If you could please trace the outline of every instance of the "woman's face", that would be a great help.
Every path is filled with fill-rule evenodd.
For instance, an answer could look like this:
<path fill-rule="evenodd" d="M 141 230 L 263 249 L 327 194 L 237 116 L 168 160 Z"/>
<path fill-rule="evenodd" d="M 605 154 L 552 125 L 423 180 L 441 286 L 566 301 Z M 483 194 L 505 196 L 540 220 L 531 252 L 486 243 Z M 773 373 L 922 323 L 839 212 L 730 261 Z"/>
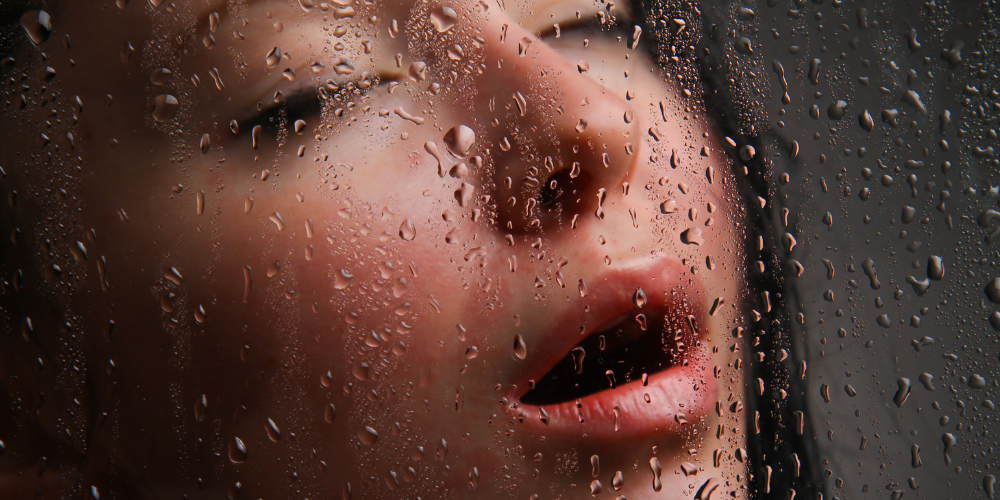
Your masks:
<path fill-rule="evenodd" d="M 9 101 L 22 94 L 27 105 L 4 110 L 4 126 L 22 137 L 1 147 L 6 190 L 19 193 L 5 220 L 21 231 L 4 273 L 22 272 L 21 306 L 32 330 L 6 343 L 37 382 L 7 382 L 21 398 L 48 391 L 34 425 L 72 444 L 83 457 L 84 486 L 169 495 L 330 498 L 333 492 L 356 498 L 554 498 L 593 495 L 634 499 L 660 495 L 740 494 L 743 385 L 736 338 L 744 293 L 741 220 L 724 140 L 708 127 L 692 75 L 664 75 L 649 57 L 628 5 L 584 1 L 203 1 L 180 4 L 121 0 L 116 3 L 63 2 L 51 10 L 53 32 L 47 42 L 24 44 L 4 71 Z M 670 25 L 673 32 L 699 22 L 681 19 Z M 48 82 L 35 66 L 56 71 Z M 53 368 L 34 369 L 35 357 Z"/>

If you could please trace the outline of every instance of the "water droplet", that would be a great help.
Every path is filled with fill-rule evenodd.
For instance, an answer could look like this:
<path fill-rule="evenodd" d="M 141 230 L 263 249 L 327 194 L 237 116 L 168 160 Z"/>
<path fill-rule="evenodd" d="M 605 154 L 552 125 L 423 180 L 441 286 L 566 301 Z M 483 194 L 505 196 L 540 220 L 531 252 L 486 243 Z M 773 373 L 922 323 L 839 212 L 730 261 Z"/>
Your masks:
<path fill-rule="evenodd" d="M 243 302 L 248 303 L 249 301 L 253 283 L 252 276 L 252 272 L 250 266 L 246 265 L 244 268 L 244 283 L 245 285 Z"/>
<path fill-rule="evenodd" d="M 595 497 L 599 496 L 603 490 L 603 486 L 600 481 L 595 479 L 590 483 L 590 487 L 591 495 Z"/>
<path fill-rule="evenodd" d="M 588 121 L 586 119 L 580 118 L 575 128 L 575 129 L 577 133 L 581 133 L 585 131 L 586 130 L 588 125 Z"/>
<path fill-rule="evenodd" d="M 577 374 L 581 374 L 583 370 L 583 364 L 586 353 L 583 347 L 576 347 L 572 349 L 571 354 L 574 366 L 574 369 Z"/>
<path fill-rule="evenodd" d="M 620 491 L 624 484 L 624 478 L 621 470 L 615 472 L 612 482 L 613 489 L 616 491 Z"/>
<path fill-rule="evenodd" d="M 526 345 L 521 335 L 515 335 L 513 348 L 514 354 L 517 358 L 522 360 L 526 358 L 527 352 Z"/>
<path fill-rule="evenodd" d="M 891 319 L 889 318 L 887 314 L 880 314 L 876 319 L 876 323 L 880 326 L 884 328 L 890 328 L 892 325 Z"/>
<path fill-rule="evenodd" d="M 282 56 L 281 48 L 275 46 L 266 54 L 265 58 L 266 68 L 270 69 L 278 65 Z"/>
<path fill-rule="evenodd" d="M 200 149 L 203 154 L 207 154 L 211 147 L 211 141 L 210 137 L 208 133 L 204 133 L 201 138 L 200 143 Z"/>
<path fill-rule="evenodd" d="M 525 56 L 527 51 L 530 47 L 533 42 L 533 40 L 527 37 L 523 37 L 518 43 L 518 50 L 521 57 Z"/>
<path fill-rule="evenodd" d="M 984 290 L 989 300 L 994 303 L 1000 303 L 1000 278 L 994 278 L 989 282 Z"/>
<path fill-rule="evenodd" d="M 977 374 L 973 374 L 969 379 L 968 384 L 970 388 L 977 389 L 981 389 L 986 387 L 986 380 L 981 375 Z"/>
<path fill-rule="evenodd" d="M 937 281 L 943 279 L 945 272 L 945 268 L 943 262 L 943 260 L 940 256 L 932 255 L 928 258 L 927 274 L 929 279 Z"/>
<path fill-rule="evenodd" d="M 355 70 L 354 66 L 346 58 L 338 57 L 333 60 L 333 68 L 335 73 L 340 76 L 353 74 Z"/>
<path fill-rule="evenodd" d="M 367 445 L 371 445 L 375 444 L 378 440 L 378 434 L 375 429 L 369 426 L 365 426 L 364 428 L 357 431 L 357 434 L 362 443 Z"/>
<path fill-rule="evenodd" d="M 874 122 L 872 116 L 866 108 L 859 116 L 859 125 L 865 130 L 869 132 L 873 130 L 874 126 Z"/>
<path fill-rule="evenodd" d="M 686 229 L 681 235 L 681 239 L 683 243 L 691 245 L 699 246 L 705 242 L 701 229 L 697 227 Z"/>
<path fill-rule="evenodd" d="M 647 302 L 647 298 L 643 290 L 639 287 L 634 293 L 632 299 L 634 305 L 638 308 L 642 308 Z"/>
<path fill-rule="evenodd" d="M 336 415 L 336 410 L 334 405 L 335 404 L 331 403 L 326 406 L 324 410 L 324 419 L 326 422 L 331 424 L 334 423 Z"/>
<path fill-rule="evenodd" d="M 922 464 L 921 458 L 919 454 L 920 448 L 918 445 L 914 444 L 911 447 L 911 466 L 914 468 L 920 467 Z"/>
<path fill-rule="evenodd" d="M 457 23 L 458 17 L 456 12 L 453 8 L 446 6 L 442 6 L 432 10 L 430 17 L 431 22 L 435 28 L 439 33 L 443 33 L 449 30 Z"/>
<path fill-rule="evenodd" d="M 830 119 L 837 120 L 841 120 L 845 116 L 846 112 L 847 102 L 839 100 L 831 104 L 828 108 L 828 115 Z"/>
<path fill-rule="evenodd" d="M 204 214 L 205 202 L 205 194 L 203 190 L 199 190 L 196 194 L 196 213 L 200 216 Z"/>
<path fill-rule="evenodd" d="M 878 290 L 881 286 L 876 273 L 874 266 L 874 261 L 869 258 L 862 263 L 862 267 L 865 273 L 870 281 L 870 285 L 873 290 Z"/>
<path fill-rule="evenodd" d="M 165 122 L 171 119 L 176 113 L 179 108 L 179 103 L 175 96 L 168 94 L 164 94 L 156 97 L 153 101 L 152 118 L 158 122 Z"/>
<path fill-rule="evenodd" d="M 907 378 L 900 377 L 897 381 L 897 385 L 898 389 L 893 398 L 893 401 L 897 407 L 901 408 L 911 393 L 911 381 Z"/>
<path fill-rule="evenodd" d="M 666 214 L 670 214 L 678 212 L 680 209 L 677 201 L 673 199 L 669 199 L 661 203 L 660 206 L 661 213 Z"/>
<path fill-rule="evenodd" d="M 282 438 L 282 434 L 280 430 L 272 419 L 268 418 L 266 421 L 264 426 L 268 436 L 273 442 L 278 442 Z"/>
<path fill-rule="evenodd" d="M 697 475 L 698 471 L 698 467 L 690 462 L 683 462 L 680 466 L 681 471 L 686 478 L 692 476 Z"/>
<path fill-rule="evenodd" d="M 931 391 L 935 390 L 933 383 L 934 376 L 928 373 L 923 373 L 918 376 L 918 380 L 923 384 L 926 389 Z"/>
<path fill-rule="evenodd" d="M 991 475 L 986 475 L 983 479 L 983 488 L 985 493 L 989 499 L 993 499 L 995 494 L 995 488 L 996 480 L 995 476 Z"/>
<path fill-rule="evenodd" d="M 443 140 L 450 152 L 459 157 L 464 157 L 468 155 L 475 143 L 476 137 L 474 131 L 466 125 L 459 125 L 450 129 L 445 135 Z"/>
<path fill-rule="evenodd" d="M 280 270 L 280 260 L 276 260 L 267 268 L 266 273 L 267 277 L 271 278 L 278 274 Z"/>
<path fill-rule="evenodd" d="M 641 330 L 646 332 L 648 328 L 647 321 L 645 314 L 638 314 L 635 318 L 636 321 L 639 325 Z"/>
<path fill-rule="evenodd" d="M 294 129 L 296 134 L 301 134 L 303 133 L 305 129 L 307 124 L 304 120 L 300 119 L 297 119 L 294 123 Z"/>
<path fill-rule="evenodd" d="M 194 410 L 195 414 L 196 421 L 201 421 L 205 418 L 207 414 L 208 408 L 207 396 L 203 393 L 200 398 L 196 402 Z"/>
<path fill-rule="evenodd" d="M 400 226 L 399 231 L 399 235 L 403 240 L 408 241 L 413 241 L 416 236 L 416 230 L 413 224 L 410 219 L 406 219 Z"/>
<path fill-rule="evenodd" d="M 652 485 L 654 492 L 659 492 L 662 488 L 662 484 L 660 478 L 662 468 L 659 461 L 657 457 L 654 457 L 649 460 L 650 469 L 653 475 Z"/>
<path fill-rule="evenodd" d="M 34 44 L 38 45 L 44 42 L 50 37 L 52 32 L 51 19 L 48 13 L 43 10 L 31 10 L 22 15 L 20 21 L 21 25 Z"/>
<path fill-rule="evenodd" d="M 230 461 L 235 464 L 239 464 L 245 462 L 249 456 L 244 442 L 238 437 L 234 437 L 229 446 L 228 453 Z"/>
<path fill-rule="evenodd" d="M 150 75 L 150 82 L 157 86 L 161 86 L 166 84 L 172 77 L 172 73 L 170 69 L 161 67 L 153 70 Z"/>
<path fill-rule="evenodd" d="M 942 434 L 942 441 L 944 445 L 944 449 L 943 451 L 946 464 L 951 464 L 951 458 L 950 453 L 954 448 L 957 444 L 957 438 L 953 434 L 949 433 Z"/>
<path fill-rule="evenodd" d="M 462 60 L 464 57 L 464 51 L 461 46 L 457 44 L 452 44 L 447 50 L 447 54 L 450 59 L 456 61 Z"/>

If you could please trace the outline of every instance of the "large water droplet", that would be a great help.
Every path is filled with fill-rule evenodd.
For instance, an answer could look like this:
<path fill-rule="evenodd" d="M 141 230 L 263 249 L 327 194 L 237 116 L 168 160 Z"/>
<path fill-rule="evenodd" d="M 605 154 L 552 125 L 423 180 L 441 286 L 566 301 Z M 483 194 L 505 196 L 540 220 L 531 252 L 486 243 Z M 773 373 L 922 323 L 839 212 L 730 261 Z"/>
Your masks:
<path fill-rule="evenodd" d="M 902 377 L 897 380 L 898 389 L 893 398 L 893 402 L 897 405 L 896 406 L 901 408 L 910 395 L 911 389 L 911 381 L 907 378 Z"/>
<path fill-rule="evenodd" d="M 200 398 L 196 402 L 194 410 L 195 412 L 195 416 L 197 421 L 201 421 L 205 418 L 207 414 L 208 408 L 207 396 L 203 393 Z"/>
<path fill-rule="evenodd" d="M 459 125 L 448 130 L 443 139 L 449 151 L 459 157 L 464 157 L 468 155 L 475 143 L 476 137 L 474 131 L 466 125 Z"/>
<path fill-rule="evenodd" d="M 583 363 L 586 353 L 583 347 L 576 347 L 572 349 L 571 354 L 574 365 L 575 372 L 578 374 L 581 374 L 583 370 Z"/>
<path fill-rule="evenodd" d="M 165 122 L 171 119 L 176 113 L 179 108 L 179 103 L 176 97 L 169 94 L 164 94 L 156 97 L 153 101 L 152 118 L 158 122 Z"/>
<path fill-rule="evenodd" d="M 522 336 L 520 335 L 515 335 L 513 348 L 514 354 L 517 358 L 522 360 L 526 358 L 527 352 L 526 345 Z"/>
<path fill-rule="evenodd" d="M 993 278 L 987 285 L 984 290 L 989 300 L 994 303 L 1000 303 L 1000 278 Z"/>
<path fill-rule="evenodd" d="M 172 77 L 172 72 L 170 69 L 161 67 L 153 70 L 150 75 L 150 82 L 156 86 L 160 86 L 164 85 L 169 82 Z"/>
<path fill-rule="evenodd" d="M 48 39 L 51 35 L 52 30 L 51 19 L 48 13 L 43 10 L 32 10 L 25 13 L 20 19 L 21 25 L 24 29 L 29 37 L 35 45 L 39 45 Z"/>
<path fill-rule="evenodd" d="M 275 46 L 266 54 L 265 58 L 266 68 L 270 69 L 278 65 L 280 61 L 282 54 L 280 47 Z"/>
<path fill-rule="evenodd" d="M 282 437 L 282 433 L 275 423 L 272 419 L 268 418 L 266 421 L 264 426 L 268 436 L 273 442 L 278 442 Z"/>
<path fill-rule="evenodd" d="M 430 16 L 431 22 L 439 33 L 445 32 L 452 28 L 457 22 L 457 13 L 453 8 L 446 6 L 442 6 L 433 10 Z"/>
<path fill-rule="evenodd" d="M 647 303 L 647 298 L 644 292 L 640 286 L 634 293 L 632 299 L 633 303 L 636 307 L 641 308 Z"/>
<path fill-rule="evenodd" d="M 228 453 L 230 461 L 235 464 L 239 464 L 245 462 L 248 457 L 248 452 L 244 443 L 239 437 L 234 437 L 230 443 Z"/>
<path fill-rule="evenodd" d="M 375 444 L 378 440 L 378 434 L 376 430 L 369 426 L 366 426 L 362 429 L 358 430 L 357 434 L 359 438 L 363 443 L 367 445 L 371 445 Z"/>
<path fill-rule="evenodd" d="M 657 457 L 654 457 L 649 460 L 650 469 L 653 475 L 652 486 L 654 491 L 657 492 L 661 491 L 662 485 L 660 478 L 662 468 L 659 461 Z"/>
<path fill-rule="evenodd" d="M 400 226 L 399 231 L 399 237 L 406 241 L 411 241 L 415 239 L 416 235 L 416 230 L 413 224 L 410 219 L 406 219 Z"/>

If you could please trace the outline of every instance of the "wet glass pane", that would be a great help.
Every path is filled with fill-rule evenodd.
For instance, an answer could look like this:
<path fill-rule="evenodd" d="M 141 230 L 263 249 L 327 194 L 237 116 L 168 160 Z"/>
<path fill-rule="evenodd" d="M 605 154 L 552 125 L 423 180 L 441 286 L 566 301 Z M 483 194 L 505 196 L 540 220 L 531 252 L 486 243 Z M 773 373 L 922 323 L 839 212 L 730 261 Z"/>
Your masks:
<path fill-rule="evenodd" d="M 996 8 L 989 2 L 812 1 L 408 0 L 118 0 L 100 3 L 60 1 L 1 4 L 0 223 L 5 234 L 0 271 L 0 492 L 4 498 L 226 498 L 235 499 L 567 498 L 993 498 L 1000 301 L 997 242 L 1000 213 Z"/>

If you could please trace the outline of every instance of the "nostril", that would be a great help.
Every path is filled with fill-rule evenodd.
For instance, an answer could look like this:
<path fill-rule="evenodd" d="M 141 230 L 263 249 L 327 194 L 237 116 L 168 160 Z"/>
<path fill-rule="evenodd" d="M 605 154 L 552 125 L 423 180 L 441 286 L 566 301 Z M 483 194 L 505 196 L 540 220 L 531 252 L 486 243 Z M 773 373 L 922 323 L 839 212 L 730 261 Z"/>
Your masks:
<path fill-rule="evenodd" d="M 547 211 L 560 210 L 564 212 L 573 210 L 581 201 L 583 189 L 589 182 L 590 176 L 587 172 L 581 171 L 578 164 L 574 163 L 572 167 L 560 170 L 550 175 L 541 186 L 536 197 L 539 207 Z"/>

